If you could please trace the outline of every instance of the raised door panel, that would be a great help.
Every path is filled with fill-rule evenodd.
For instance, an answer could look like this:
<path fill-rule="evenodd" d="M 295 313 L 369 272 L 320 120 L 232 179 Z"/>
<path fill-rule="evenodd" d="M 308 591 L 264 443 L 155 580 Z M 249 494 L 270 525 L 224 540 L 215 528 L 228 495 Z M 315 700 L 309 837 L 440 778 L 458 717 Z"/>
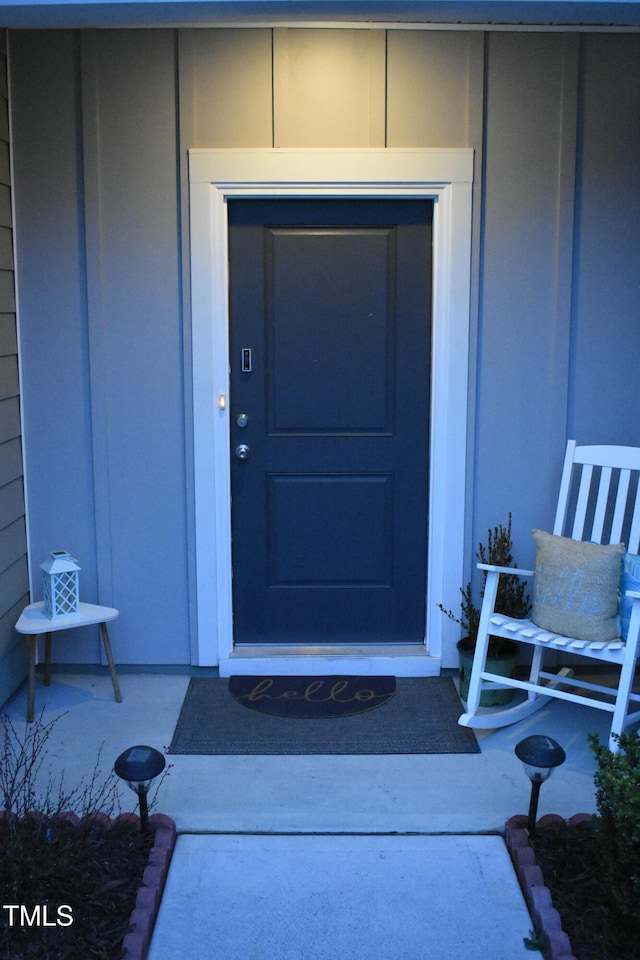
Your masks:
<path fill-rule="evenodd" d="M 387 228 L 297 228 L 270 231 L 266 243 L 267 325 L 270 380 L 267 386 L 269 400 L 268 427 L 271 434 L 391 432 L 395 335 L 393 288 L 387 266 L 393 259 L 395 234 Z M 299 337 L 300 316 L 309 317 L 304 338 Z M 366 393 L 361 389 L 364 381 L 370 386 Z M 307 268 L 309 263 L 315 264 L 312 275 Z"/>

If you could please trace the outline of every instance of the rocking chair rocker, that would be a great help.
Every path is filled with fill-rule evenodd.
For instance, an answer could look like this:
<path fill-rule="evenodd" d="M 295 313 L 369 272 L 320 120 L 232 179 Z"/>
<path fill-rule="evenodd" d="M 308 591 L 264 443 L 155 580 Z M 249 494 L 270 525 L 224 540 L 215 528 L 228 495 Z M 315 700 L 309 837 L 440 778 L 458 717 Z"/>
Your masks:
<path fill-rule="evenodd" d="M 640 703 L 640 695 L 632 692 L 640 630 L 640 590 L 624 590 L 623 601 L 630 609 L 627 634 L 610 640 L 591 640 L 555 633 L 538 625 L 530 619 L 522 620 L 504 617 L 495 607 L 499 576 L 504 573 L 533 578 L 535 572 L 477 564 L 486 576 L 477 640 L 465 713 L 459 718 L 460 725 L 483 729 L 492 729 L 514 723 L 532 714 L 554 698 L 580 703 L 612 713 L 609 746 L 613 752 L 619 749 L 614 735 L 620 735 L 627 726 L 640 720 L 640 710 L 629 713 L 630 703 Z M 640 449 L 614 446 L 577 446 L 575 441 L 568 441 L 553 534 L 593 544 L 616 544 L 624 541 L 629 555 L 638 554 L 640 543 Z M 486 670 L 489 635 L 514 639 L 534 647 L 528 679 L 504 678 Z M 544 671 L 544 657 L 550 651 L 583 657 L 616 668 L 617 686 L 605 686 L 575 678 L 571 669 L 564 667 L 557 673 Z M 500 688 L 511 687 L 528 693 L 524 701 L 500 710 L 480 711 L 480 695 L 486 687 Z"/>

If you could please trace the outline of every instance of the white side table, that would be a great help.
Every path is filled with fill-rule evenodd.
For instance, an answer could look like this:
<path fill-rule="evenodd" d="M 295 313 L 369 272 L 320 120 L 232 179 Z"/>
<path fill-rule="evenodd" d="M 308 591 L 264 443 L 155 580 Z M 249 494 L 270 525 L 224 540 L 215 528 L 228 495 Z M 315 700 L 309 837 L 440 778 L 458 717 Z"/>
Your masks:
<path fill-rule="evenodd" d="M 117 618 L 120 612 L 114 608 L 80 602 L 78 612 L 51 619 L 43 614 L 43 601 L 28 605 L 23 611 L 16 625 L 16 631 L 27 636 L 29 648 L 29 683 L 27 717 L 27 722 L 33 722 L 35 705 L 35 668 L 37 636 L 45 634 L 45 668 L 44 683 L 49 686 L 51 677 L 51 635 L 55 632 L 95 624 L 99 624 L 107 658 L 116 701 L 122 703 L 122 697 L 113 659 L 107 627 L 106 623 Z"/>

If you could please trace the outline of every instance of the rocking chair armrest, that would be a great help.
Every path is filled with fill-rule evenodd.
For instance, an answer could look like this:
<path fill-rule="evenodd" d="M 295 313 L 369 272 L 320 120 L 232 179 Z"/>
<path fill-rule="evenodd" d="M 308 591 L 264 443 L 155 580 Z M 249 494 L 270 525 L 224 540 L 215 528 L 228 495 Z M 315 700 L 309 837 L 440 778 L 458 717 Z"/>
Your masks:
<path fill-rule="evenodd" d="M 525 569 L 504 567 L 482 563 L 478 563 L 476 568 L 489 572 L 495 572 L 515 575 L 525 577 L 534 576 L 534 571 Z M 640 597 L 640 593 L 636 595 Z"/>

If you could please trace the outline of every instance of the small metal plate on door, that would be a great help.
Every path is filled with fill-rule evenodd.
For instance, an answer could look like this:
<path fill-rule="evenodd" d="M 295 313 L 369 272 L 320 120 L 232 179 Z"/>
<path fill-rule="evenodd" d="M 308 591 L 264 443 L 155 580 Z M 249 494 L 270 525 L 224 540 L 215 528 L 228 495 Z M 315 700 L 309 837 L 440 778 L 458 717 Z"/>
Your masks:
<path fill-rule="evenodd" d="M 242 372 L 251 372 L 252 368 L 252 352 L 251 348 L 242 348 L 242 357 L 241 368 Z"/>

